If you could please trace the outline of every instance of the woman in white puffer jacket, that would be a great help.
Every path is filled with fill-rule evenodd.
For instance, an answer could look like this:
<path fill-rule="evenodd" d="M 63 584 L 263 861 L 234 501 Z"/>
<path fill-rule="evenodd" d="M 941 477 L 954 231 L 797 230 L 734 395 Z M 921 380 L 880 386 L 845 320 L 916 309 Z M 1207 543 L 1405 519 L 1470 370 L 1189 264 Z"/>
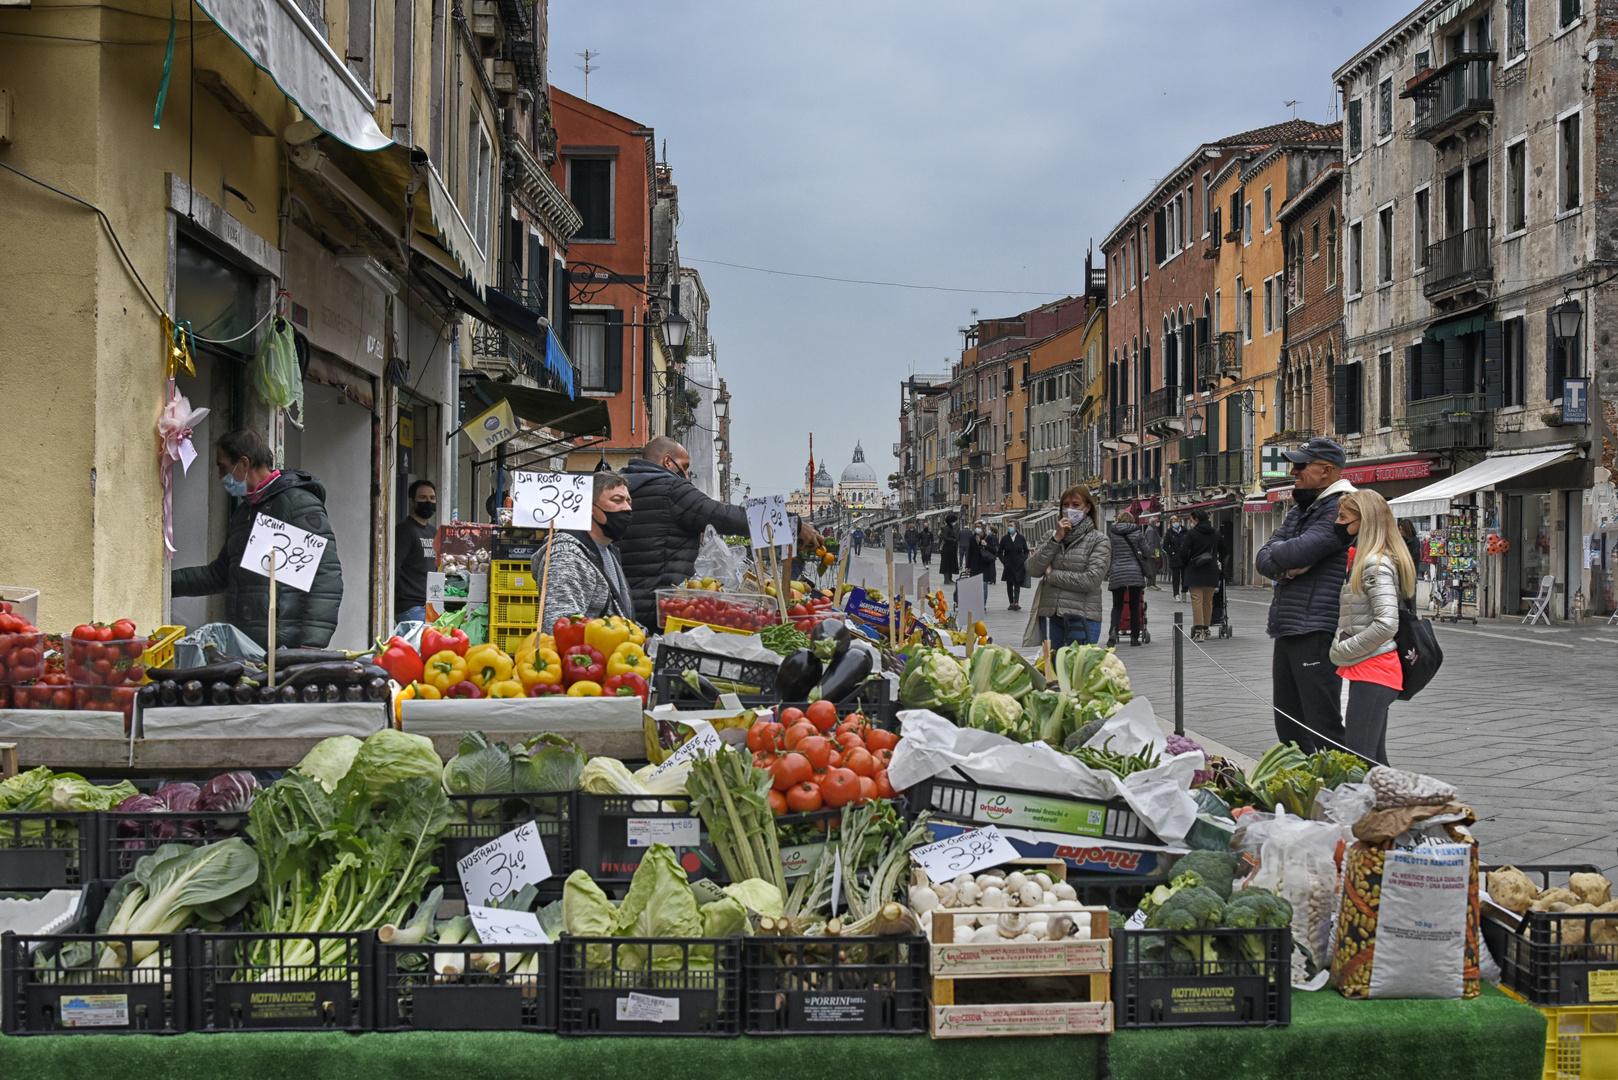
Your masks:
<path fill-rule="evenodd" d="M 1384 498 L 1374 492 L 1357 490 L 1341 496 L 1335 530 L 1348 548 L 1349 570 L 1341 591 L 1338 626 L 1330 657 L 1350 687 L 1345 719 L 1344 744 L 1367 761 L 1387 765 L 1386 736 L 1388 710 L 1403 688 L 1403 675 L 1395 641 L 1402 602 L 1415 594 L 1415 569 L 1392 512 Z"/>

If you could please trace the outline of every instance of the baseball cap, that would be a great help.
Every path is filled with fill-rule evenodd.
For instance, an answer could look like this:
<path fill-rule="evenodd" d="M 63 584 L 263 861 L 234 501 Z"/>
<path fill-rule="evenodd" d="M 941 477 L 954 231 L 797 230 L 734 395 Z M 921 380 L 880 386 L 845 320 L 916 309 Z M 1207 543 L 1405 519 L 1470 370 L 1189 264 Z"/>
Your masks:
<path fill-rule="evenodd" d="M 1313 437 L 1296 449 L 1284 451 L 1283 455 L 1286 459 L 1295 463 L 1306 463 L 1318 460 L 1341 468 L 1346 465 L 1346 452 L 1341 445 L 1330 439 L 1322 437 Z"/>

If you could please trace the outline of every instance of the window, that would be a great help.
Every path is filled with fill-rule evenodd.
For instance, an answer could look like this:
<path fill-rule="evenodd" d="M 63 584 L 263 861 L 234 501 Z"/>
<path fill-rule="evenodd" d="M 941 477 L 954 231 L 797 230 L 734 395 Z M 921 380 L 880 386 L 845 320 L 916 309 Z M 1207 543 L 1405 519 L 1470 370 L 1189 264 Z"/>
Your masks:
<path fill-rule="evenodd" d="M 1522 317 L 1505 320 L 1503 326 L 1504 348 L 1503 396 L 1502 401 L 1504 406 L 1521 406 L 1526 404 L 1526 320 Z"/>
<path fill-rule="evenodd" d="M 1243 203 L 1243 214 L 1242 221 L 1244 246 L 1251 244 L 1253 229 L 1253 213 L 1251 201 Z"/>
<path fill-rule="evenodd" d="M 1334 415 L 1336 431 L 1340 434 L 1357 434 L 1362 431 L 1363 393 L 1363 363 L 1354 362 L 1338 365 L 1332 369 L 1334 387 Z"/>
<path fill-rule="evenodd" d="M 1311 259 L 1319 257 L 1320 251 L 1320 223 L 1318 218 L 1312 223 L 1311 230 L 1311 240 L 1310 255 Z"/>
<path fill-rule="evenodd" d="M 1132 235 L 1127 250 L 1127 277 L 1129 289 L 1133 290 L 1136 285 L 1136 267 L 1137 263 L 1136 252 L 1136 241 Z"/>
<path fill-rule="evenodd" d="M 1428 251 L 1430 244 L 1430 189 L 1424 188 L 1415 193 L 1412 225 L 1414 242 L 1413 251 L 1413 263 L 1416 269 L 1425 269 L 1428 264 Z"/>
<path fill-rule="evenodd" d="M 585 389 L 604 390 L 606 386 L 606 314 L 599 312 L 573 312 L 571 319 L 571 357 L 579 370 L 581 387 Z"/>
<path fill-rule="evenodd" d="M 1393 352 L 1387 351 L 1380 355 L 1378 363 L 1378 428 L 1387 428 L 1392 426 L 1393 405 Z"/>
<path fill-rule="evenodd" d="M 568 163 L 568 195 L 583 219 L 583 224 L 572 240 L 612 241 L 614 237 L 613 202 L 614 158 L 569 158 Z"/>
<path fill-rule="evenodd" d="M 1274 279 L 1266 279 L 1262 285 L 1262 298 L 1264 334 L 1268 335 L 1272 332 L 1274 323 L 1273 312 L 1273 301 Z"/>
<path fill-rule="evenodd" d="M 1263 192 L 1263 231 L 1267 233 L 1271 231 L 1273 224 L 1273 201 L 1272 190 L 1271 186 L 1266 186 Z"/>
<path fill-rule="evenodd" d="M 1389 206 L 1382 209 L 1379 214 L 1378 284 L 1391 283 L 1393 272 L 1393 208 Z"/>
<path fill-rule="evenodd" d="M 1363 286 L 1363 270 L 1362 223 L 1354 222 L 1349 228 L 1348 273 L 1348 290 L 1350 294 L 1360 294 Z"/>
<path fill-rule="evenodd" d="M 1327 288 L 1336 286 L 1338 274 L 1338 225 L 1335 211 L 1331 210 L 1328 215 L 1327 238 Z"/>
<path fill-rule="evenodd" d="M 1526 50 L 1526 10 L 1527 0 L 1507 0 L 1507 46 L 1506 55 L 1508 61 L 1523 55 Z"/>
<path fill-rule="evenodd" d="M 492 146 L 478 112 L 474 109 L 471 114 L 469 129 L 467 195 L 468 223 L 479 250 L 486 253 L 490 251 L 489 235 L 492 216 L 491 195 L 493 160 Z"/>
<path fill-rule="evenodd" d="M 1378 132 L 1380 137 L 1386 137 L 1391 135 L 1393 128 L 1393 82 L 1391 76 L 1380 83 L 1378 93 Z"/>
<path fill-rule="evenodd" d="M 1559 153 L 1560 157 L 1559 211 L 1566 212 L 1578 209 L 1581 204 L 1581 190 L 1580 113 L 1574 113 L 1560 121 Z"/>
<path fill-rule="evenodd" d="M 1242 318 L 1243 322 L 1242 330 L 1245 343 L 1251 343 L 1253 330 L 1253 290 L 1247 288 L 1242 295 L 1243 299 Z"/>
<path fill-rule="evenodd" d="M 1141 268 L 1140 275 L 1143 282 L 1149 277 L 1149 266 L 1150 260 L 1144 258 L 1144 254 L 1147 250 L 1149 227 L 1144 222 L 1140 228 L 1141 240 L 1141 249 L 1143 256 L 1140 264 Z"/>
<path fill-rule="evenodd" d="M 1346 115 L 1347 119 L 1346 130 L 1348 145 L 1348 153 L 1350 158 L 1358 156 L 1363 150 L 1361 121 L 1362 107 L 1362 99 L 1354 98 L 1348 104 Z"/>
<path fill-rule="evenodd" d="M 1221 291 L 1216 290 L 1213 297 L 1212 318 L 1212 334 L 1216 335 L 1221 332 L 1222 328 L 1221 320 L 1222 316 L 1222 298 Z"/>
<path fill-rule="evenodd" d="M 1565 27 L 1578 19 L 1582 12 L 1582 0 L 1559 0 L 1559 27 Z"/>
<path fill-rule="evenodd" d="M 1507 148 L 1506 161 L 1506 206 L 1507 232 L 1517 232 L 1526 229 L 1526 140 L 1524 139 Z"/>

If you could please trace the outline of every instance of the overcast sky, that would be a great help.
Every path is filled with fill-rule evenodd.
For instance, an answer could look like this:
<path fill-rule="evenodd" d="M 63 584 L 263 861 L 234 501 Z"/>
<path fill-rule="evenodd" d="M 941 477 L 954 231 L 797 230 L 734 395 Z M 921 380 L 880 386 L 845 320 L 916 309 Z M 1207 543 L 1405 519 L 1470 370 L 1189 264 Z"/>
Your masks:
<path fill-rule="evenodd" d="M 1290 118 L 1333 120 L 1330 72 L 1412 8 L 1414 0 L 1257 0 L 1253 2 L 847 1 L 689 0 L 682 2 L 550 0 L 550 79 L 563 90 L 583 93 L 580 51 L 593 51 L 589 99 L 656 129 L 680 190 L 682 262 L 700 270 L 712 301 L 710 325 L 733 400 L 734 469 L 754 497 L 801 487 L 811 431 L 816 455 L 838 476 L 860 439 L 879 478 L 893 472 L 900 382 L 910 373 L 946 372 L 975 307 L 983 317 L 1005 316 L 1081 290 L 1085 253 L 1197 143 Z M 822 281 L 733 269 L 703 259 L 809 274 L 981 291 L 947 292 Z"/>

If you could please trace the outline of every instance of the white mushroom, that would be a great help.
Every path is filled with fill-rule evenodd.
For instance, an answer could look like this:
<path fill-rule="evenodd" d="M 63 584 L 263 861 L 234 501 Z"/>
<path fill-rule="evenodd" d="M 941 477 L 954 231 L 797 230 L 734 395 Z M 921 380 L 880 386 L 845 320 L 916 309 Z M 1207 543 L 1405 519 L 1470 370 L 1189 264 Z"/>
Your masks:
<path fill-rule="evenodd" d="M 1042 891 L 1051 889 L 1053 881 L 1049 875 L 1043 872 L 1037 872 L 1029 876 L 1029 880 L 1037 882 L 1040 886 Z"/>
<path fill-rule="evenodd" d="M 1073 918 L 1065 913 L 1051 915 L 1045 925 L 1045 931 L 1043 935 L 1050 940 L 1061 940 L 1069 936 L 1075 926 Z"/>
<path fill-rule="evenodd" d="M 924 915 L 940 907 L 940 899 L 936 892 L 930 887 L 924 885 L 911 888 L 909 892 L 909 900 L 911 908 L 919 915 Z"/>
<path fill-rule="evenodd" d="M 946 883 L 933 886 L 934 890 L 940 901 L 940 907 L 949 908 L 960 906 L 957 893 L 957 888 L 952 884 Z"/>
<path fill-rule="evenodd" d="M 1015 938 L 1022 934 L 1028 932 L 1029 917 L 1020 913 L 1007 913 L 999 916 L 997 922 L 997 930 L 1003 938 Z"/>
<path fill-rule="evenodd" d="M 982 891 L 974 880 L 969 879 L 964 883 L 956 885 L 958 906 L 965 907 L 976 907 L 982 895 Z"/>
<path fill-rule="evenodd" d="M 1004 889 L 1005 885 L 1005 879 L 1003 875 L 993 874 L 986 873 L 978 876 L 976 882 L 979 888 L 983 890 L 993 887 Z"/>
<path fill-rule="evenodd" d="M 1058 899 L 1067 900 L 1077 900 L 1077 895 L 1076 891 L 1072 885 L 1065 881 L 1061 881 L 1054 884 L 1051 889 Z"/>
<path fill-rule="evenodd" d="M 1027 926 L 1027 932 L 1033 935 L 1037 940 L 1045 940 L 1049 935 L 1049 924 L 1047 919 L 1040 915 L 1030 916 Z"/>
<path fill-rule="evenodd" d="M 1005 908 L 1011 906 L 1006 893 L 998 887 L 991 886 L 985 889 L 980 900 L 980 906 L 987 908 Z"/>
<path fill-rule="evenodd" d="M 969 943 L 978 944 L 988 944 L 997 943 L 1003 940 L 997 927 L 991 925 L 980 927 L 974 931 Z"/>
<path fill-rule="evenodd" d="M 963 940 L 963 936 L 976 929 L 977 917 L 969 915 L 958 915 L 954 917 L 954 936 L 956 940 Z"/>
<path fill-rule="evenodd" d="M 1030 907 L 1038 906 L 1042 903 L 1043 894 L 1038 884 L 1031 881 L 1025 881 L 1017 891 L 1018 902 L 1021 906 Z"/>
<path fill-rule="evenodd" d="M 1018 942 L 1036 942 L 1042 939 L 1031 933 L 1024 933 L 1011 940 Z"/>
<path fill-rule="evenodd" d="M 1048 907 L 1054 905 L 1058 898 L 1054 892 L 1050 891 L 1045 891 L 1042 895 L 1039 905 Z"/>
<path fill-rule="evenodd" d="M 960 874 L 951 883 L 958 888 L 969 883 L 975 883 L 975 878 L 969 874 Z"/>
<path fill-rule="evenodd" d="M 1026 876 L 1019 872 L 1012 872 L 1005 879 L 1005 888 L 1009 891 L 1020 891 L 1022 887 L 1028 880 Z"/>

